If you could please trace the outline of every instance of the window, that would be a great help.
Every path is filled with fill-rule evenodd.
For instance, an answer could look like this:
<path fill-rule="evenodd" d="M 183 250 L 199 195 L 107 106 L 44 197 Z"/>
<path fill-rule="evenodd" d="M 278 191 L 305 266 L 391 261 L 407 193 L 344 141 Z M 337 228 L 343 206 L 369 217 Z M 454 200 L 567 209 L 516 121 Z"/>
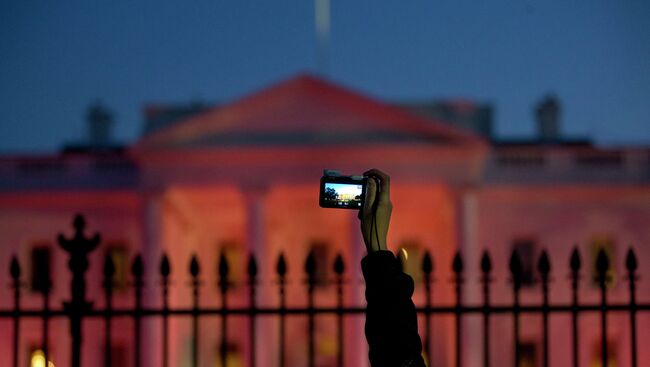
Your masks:
<path fill-rule="evenodd" d="M 135 169 L 135 168 L 132 162 L 119 158 L 98 158 L 94 163 L 94 167 L 97 171 L 112 172 L 128 172 Z"/>
<path fill-rule="evenodd" d="M 114 266 L 115 270 L 113 278 L 113 290 L 117 292 L 124 292 L 128 287 L 128 251 L 125 242 L 115 241 L 107 244 L 106 256 L 110 256 Z"/>
<path fill-rule="evenodd" d="M 328 279 L 330 263 L 329 254 L 330 245 L 325 241 L 320 240 L 316 240 L 311 242 L 311 251 L 314 255 L 315 261 L 315 282 L 316 286 L 325 286 L 329 283 L 329 279 Z"/>
<path fill-rule="evenodd" d="M 331 361 L 331 364 L 324 364 L 327 365 L 335 365 L 335 359 L 338 354 L 338 341 L 336 337 L 330 334 L 319 332 L 317 338 L 317 354 L 321 360 L 321 364 L 324 361 Z"/>
<path fill-rule="evenodd" d="M 613 236 L 602 234 L 592 236 L 589 242 L 590 263 L 592 284 L 596 287 L 599 287 L 597 265 L 597 257 L 601 249 L 603 249 L 609 260 L 609 269 L 606 274 L 606 287 L 609 288 L 616 286 L 617 282 L 617 275 L 615 269 L 616 260 L 615 243 Z"/>
<path fill-rule="evenodd" d="M 229 342 L 225 347 L 226 358 L 226 362 L 225 366 L 222 366 L 221 361 L 221 344 L 219 343 L 217 344 L 215 356 L 216 361 L 213 365 L 217 367 L 244 367 L 244 360 L 241 349 L 238 344 L 233 343 Z"/>
<path fill-rule="evenodd" d="M 528 167 L 534 167 L 532 168 L 542 167 L 545 163 L 545 158 L 541 152 L 532 152 L 510 151 L 502 151 L 497 154 L 497 161 L 500 166 L 519 167 L 523 168 Z"/>
<path fill-rule="evenodd" d="M 66 169 L 65 162 L 61 161 L 31 161 L 19 162 L 16 168 L 19 172 L 25 175 L 36 175 L 55 174 L 59 174 L 63 173 Z"/>
<path fill-rule="evenodd" d="M 519 359 L 517 362 L 517 367 L 538 367 L 537 360 L 537 347 L 536 343 L 532 342 L 528 342 L 524 341 L 518 345 L 519 353 Z"/>
<path fill-rule="evenodd" d="M 43 293 L 50 290 L 52 281 L 51 276 L 51 248 L 48 242 L 38 242 L 32 249 L 30 259 L 31 271 L 30 286 L 32 291 Z"/>
<path fill-rule="evenodd" d="M 411 276 L 416 284 L 421 281 L 423 276 L 422 267 L 423 254 L 419 242 L 415 240 L 404 240 L 400 242 L 398 253 L 398 258 L 400 259 L 402 266 L 402 270 L 407 274 Z"/>
<path fill-rule="evenodd" d="M 535 282 L 535 265 L 536 243 L 535 239 L 530 237 L 521 237 L 515 239 L 513 242 L 513 251 L 517 252 L 521 260 L 522 266 L 522 287 L 532 287 Z"/>
<path fill-rule="evenodd" d="M 609 152 L 598 152 L 594 151 L 594 152 L 583 153 L 576 156 L 575 161 L 578 166 L 581 166 L 597 168 L 617 168 L 622 167 L 624 161 L 622 153 L 617 151 Z"/>
<path fill-rule="evenodd" d="M 598 340 L 593 343 L 592 354 L 591 352 L 589 367 L 602 367 L 602 344 L 599 336 Z M 608 354 L 607 359 L 607 367 L 618 367 L 617 343 L 612 340 L 608 340 L 607 345 L 608 349 L 607 350 Z"/>

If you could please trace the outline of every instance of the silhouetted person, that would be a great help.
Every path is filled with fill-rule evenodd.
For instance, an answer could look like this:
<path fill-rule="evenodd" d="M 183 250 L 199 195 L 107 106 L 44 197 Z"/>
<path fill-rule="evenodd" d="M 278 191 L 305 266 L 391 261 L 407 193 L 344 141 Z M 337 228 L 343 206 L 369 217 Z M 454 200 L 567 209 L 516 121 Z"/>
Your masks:
<path fill-rule="evenodd" d="M 364 207 L 359 213 L 361 229 L 368 254 L 362 261 L 362 268 L 366 284 L 366 297 L 367 303 L 365 333 L 369 346 L 369 357 L 372 367 L 421 367 L 425 366 L 421 353 L 422 347 L 418 331 L 415 307 L 411 299 L 414 289 L 413 279 L 403 272 L 392 252 L 387 251 L 386 240 L 392 209 L 390 198 L 390 177 L 381 171 L 374 169 L 364 173 L 368 178 Z"/>

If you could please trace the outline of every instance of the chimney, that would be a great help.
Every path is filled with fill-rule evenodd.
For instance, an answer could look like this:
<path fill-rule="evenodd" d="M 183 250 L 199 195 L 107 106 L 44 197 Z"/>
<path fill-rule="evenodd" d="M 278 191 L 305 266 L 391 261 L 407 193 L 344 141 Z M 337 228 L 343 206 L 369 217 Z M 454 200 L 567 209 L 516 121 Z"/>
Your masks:
<path fill-rule="evenodd" d="M 113 121 L 112 114 L 103 106 L 98 101 L 95 104 L 89 107 L 87 114 L 88 142 L 91 148 L 105 148 L 109 146 L 111 142 L 111 129 Z"/>
<path fill-rule="evenodd" d="M 548 95 L 538 104 L 535 110 L 538 128 L 539 137 L 542 142 L 556 142 L 560 140 L 560 120 L 561 108 L 558 99 L 552 95 Z"/>

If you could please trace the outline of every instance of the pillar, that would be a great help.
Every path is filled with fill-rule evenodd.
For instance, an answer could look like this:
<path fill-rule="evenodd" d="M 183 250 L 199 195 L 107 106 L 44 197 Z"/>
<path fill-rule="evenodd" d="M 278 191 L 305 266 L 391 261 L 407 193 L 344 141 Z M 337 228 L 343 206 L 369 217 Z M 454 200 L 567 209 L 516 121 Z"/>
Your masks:
<path fill-rule="evenodd" d="M 459 194 L 459 224 L 460 230 L 459 245 L 464 262 L 464 281 L 462 295 L 463 304 L 477 305 L 482 303 L 480 288 L 480 266 L 481 248 L 478 242 L 478 200 L 476 191 L 470 187 Z M 482 323 L 479 317 L 468 317 L 464 315 L 462 321 L 462 343 L 463 367 L 480 367 L 482 363 Z"/>

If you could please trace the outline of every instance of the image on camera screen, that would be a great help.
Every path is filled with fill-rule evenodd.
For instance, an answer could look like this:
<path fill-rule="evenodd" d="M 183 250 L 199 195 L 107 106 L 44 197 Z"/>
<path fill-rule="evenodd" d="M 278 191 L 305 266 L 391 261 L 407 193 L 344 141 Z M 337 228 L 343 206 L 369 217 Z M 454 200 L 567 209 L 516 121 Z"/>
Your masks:
<path fill-rule="evenodd" d="M 355 184 L 325 183 L 324 201 L 334 206 L 343 207 L 360 208 L 361 206 L 362 185 Z"/>

